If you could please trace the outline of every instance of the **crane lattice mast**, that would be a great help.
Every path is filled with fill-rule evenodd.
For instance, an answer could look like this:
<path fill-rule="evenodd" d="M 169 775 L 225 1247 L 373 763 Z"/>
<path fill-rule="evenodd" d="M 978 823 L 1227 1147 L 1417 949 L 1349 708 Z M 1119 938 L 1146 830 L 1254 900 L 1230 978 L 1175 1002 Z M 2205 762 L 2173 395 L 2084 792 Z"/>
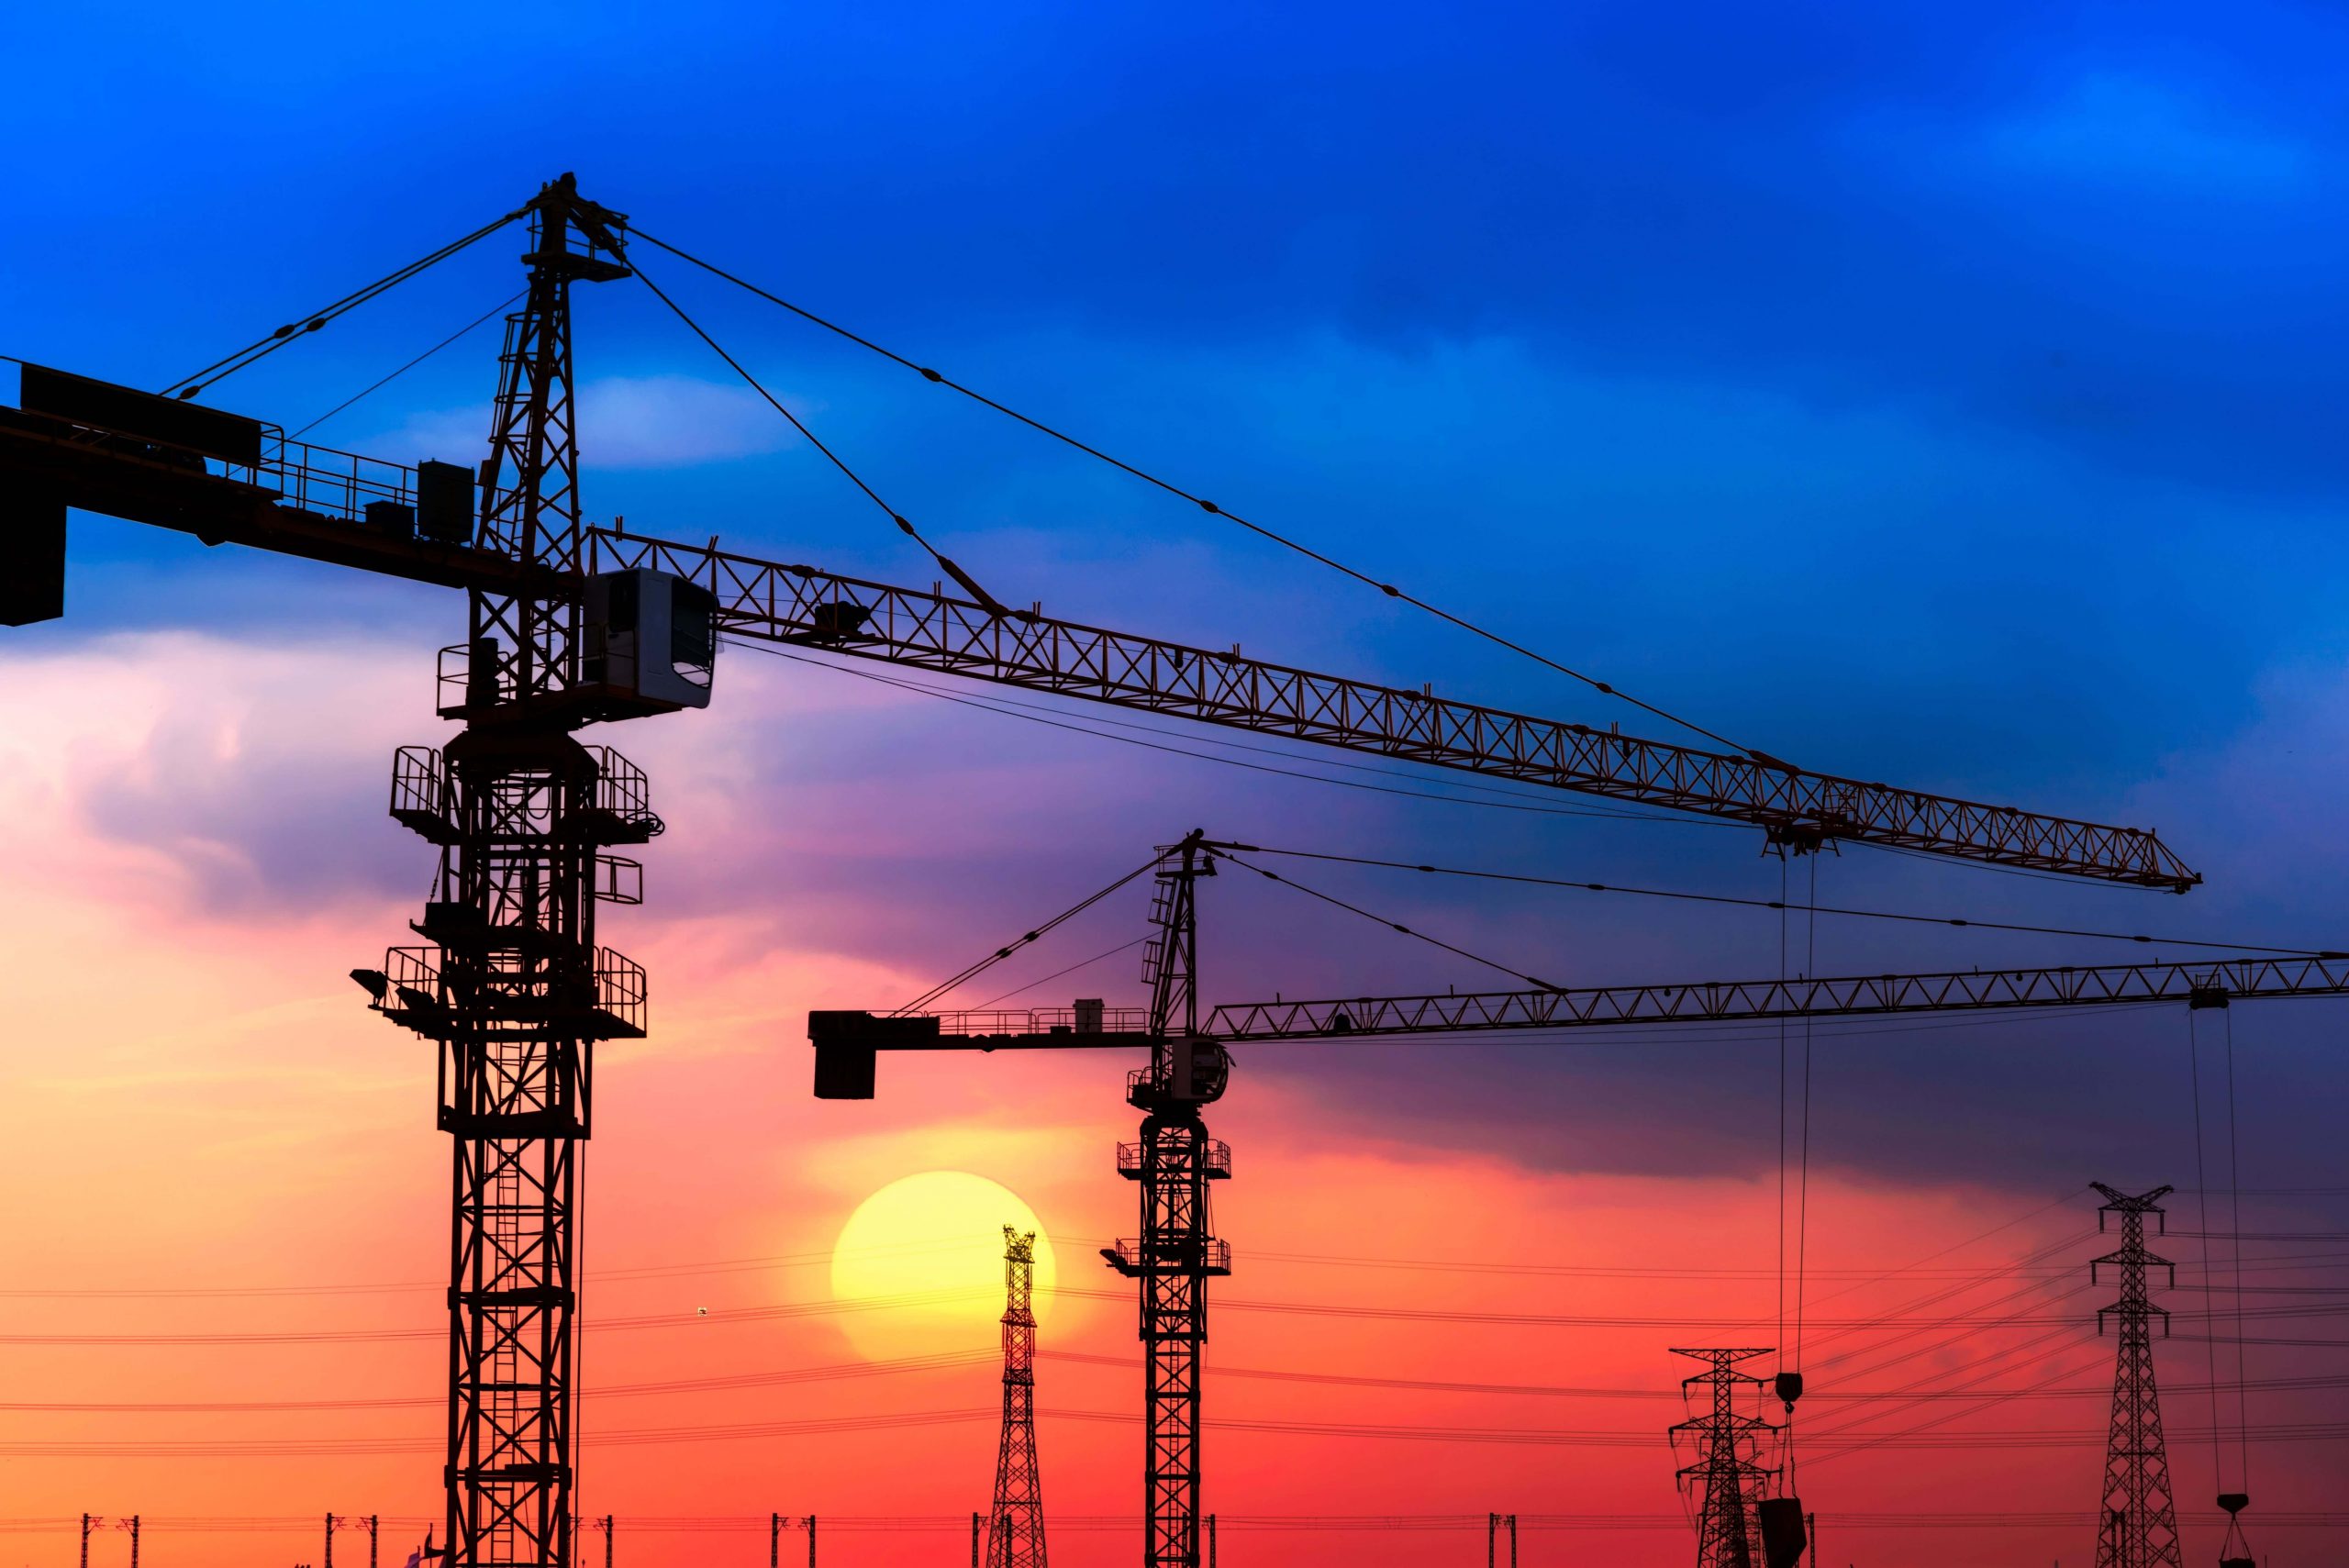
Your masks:
<path fill-rule="evenodd" d="M 434 946 L 394 949 L 382 973 L 392 990 L 378 1002 L 442 1045 L 440 1126 L 455 1141 L 451 1258 L 446 1538 L 451 1568 L 559 1568 L 575 1562 L 573 1347 L 579 1275 L 574 1250 L 579 1145 L 591 1132 L 592 1051 L 597 1039 L 641 1034 L 642 971 L 596 943 L 604 845 L 642 842 L 654 829 L 638 772 L 607 749 L 584 746 L 571 731 L 592 718 L 619 716 L 598 707 L 584 676 L 579 606 L 563 584 L 578 568 L 582 539 L 572 372 L 571 284 L 622 277 L 617 216 L 582 199 L 567 176 L 530 203 L 528 296 L 507 321 L 488 459 L 480 469 L 477 544 L 521 565 L 511 588 L 468 593 L 468 641 L 443 659 L 442 712 L 465 727 L 444 749 L 403 748 L 395 764 L 393 814 L 441 849 L 437 889 L 416 929 Z"/>
<path fill-rule="evenodd" d="M 1103 1257 L 1119 1274 L 1138 1281 L 1145 1377 L 1145 1568 L 1196 1568 L 1200 1560 L 1200 1362 L 1208 1330 L 1207 1280 L 1230 1273 L 1230 1247 L 1211 1234 L 1210 1183 L 1230 1176 L 1230 1147 L 1208 1136 L 1199 1108 L 1220 1095 L 1226 1079 L 1221 1048 L 1197 1039 L 1197 883 L 1215 871 L 1196 831 L 1159 859 L 1152 918 L 1156 930 L 1146 951 L 1145 976 L 1152 988 L 1149 1025 L 1156 1042 L 1150 1064 L 1129 1074 L 1127 1098 L 1144 1114 L 1138 1142 L 1119 1146 L 1119 1173 L 1138 1184 L 1141 1234 L 1103 1249 Z"/>

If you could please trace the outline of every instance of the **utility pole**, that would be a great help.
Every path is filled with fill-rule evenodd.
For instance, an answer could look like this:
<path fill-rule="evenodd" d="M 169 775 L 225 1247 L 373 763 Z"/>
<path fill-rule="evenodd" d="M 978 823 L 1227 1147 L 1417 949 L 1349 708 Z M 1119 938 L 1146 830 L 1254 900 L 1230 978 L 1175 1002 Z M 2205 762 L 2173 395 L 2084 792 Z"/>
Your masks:
<path fill-rule="evenodd" d="M 784 1522 L 784 1517 L 778 1513 L 770 1513 L 770 1568 L 779 1568 L 779 1549 L 780 1536 Z M 974 1559 L 974 1568 L 977 1567 Z"/>
<path fill-rule="evenodd" d="M 128 1518 L 127 1525 L 130 1539 L 130 1556 L 129 1568 L 138 1568 L 139 1554 L 140 1527 L 140 1517 L 135 1514 Z"/>
<path fill-rule="evenodd" d="M 2166 1185 L 2132 1196 L 2099 1182 L 2092 1184 L 2107 1200 L 2099 1212 L 2100 1234 L 2111 1215 L 2120 1217 L 2121 1246 L 2091 1262 L 2092 1284 L 2103 1266 L 2120 1270 L 2120 1299 L 2097 1312 L 2100 1337 L 2110 1318 L 2119 1321 L 2115 1380 L 2101 1499 L 2105 1528 L 2099 1534 L 2096 1568 L 2181 1568 L 2181 1552 L 2157 1395 L 2150 1327 L 2156 1316 L 2168 1334 L 2169 1312 L 2151 1303 L 2148 1271 L 2154 1266 L 2167 1269 L 2174 1287 L 2175 1264 L 2146 1251 L 2144 1217 L 2152 1214 L 2165 1233 L 2165 1215 L 2157 1201 L 2174 1189 Z"/>
<path fill-rule="evenodd" d="M 1207 1542 L 1207 1568 L 1216 1568 L 1217 1555 L 1217 1516 L 1210 1511 L 1206 1517 Z"/>
<path fill-rule="evenodd" d="M 1046 1568 L 1047 1555 L 1033 1410 L 1036 1327 L 1032 1310 L 1034 1232 L 1021 1233 L 1004 1226 L 1007 1306 L 1000 1323 L 1003 1355 L 1001 1429 L 992 1515 L 996 1526 L 988 1549 L 988 1568 Z"/>
<path fill-rule="evenodd" d="M 972 1515 L 971 1543 L 971 1568 L 981 1568 L 981 1556 L 983 1534 L 983 1515 L 975 1509 Z"/>
<path fill-rule="evenodd" d="M 333 1568 L 333 1555 L 334 1533 L 339 1523 L 338 1517 L 329 1512 L 325 1515 L 323 1568 Z"/>
<path fill-rule="evenodd" d="M 369 1515 L 364 1521 L 369 1538 L 369 1568 L 377 1568 L 377 1556 L 380 1521 L 379 1516 Z"/>
<path fill-rule="evenodd" d="M 1230 1147 L 1207 1136 L 1199 1108 L 1222 1095 L 1230 1061 L 1220 1045 L 1198 1035 L 1196 882 L 1216 872 L 1197 829 L 1160 859 L 1152 917 L 1159 931 L 1148 947 L 1143 975 L 1152 987 L 1152 1063 L 1129 1076 L 1128 1101 L 1145 1113 L 1139 1142 L 1118 1149 L 1119 1173 L 1140 1184 L 1141 1236 L 1102 1251 L 1118 1273 L 1141 1281 L 1140 1337 L 1145 1345 L 1145 1568 L 1200 1568 L 1200 1357 L 1207 1336 L 1207 1278 L 1230 1274 L 1230 1247 L 1211 1235 L 1209 1182 L 1230 1176 Z"/>
<path fill-rule="evenodd" d="M 1498 1538 L 1505 1529 L 1508 1539 L 1508 1562 L 1510 1568 L 1515 1568 L 1517 1562 L 1517 1516 L 1512 1514 L 1487 1513 L 1487 1568 L 1499 1568 Z"/>
<path fill-rule="evenodd" d="M 614 1550 L 615 1526 L 614 1516 L 607 1514 L 596 1522 L 607 1539 L 604 1556 L 605 1568 L 612 1568 Z"/>
<path fill-rule="evenodd" d="M 88 1568 L 89 1542 L 90 1535 L 94 1526 L 102 1526 L 105 1521 L 85 1512 L 81 1517 L 80 1568 Z"/>
<path fill-rule="evenodd" d="M 812 1514 L 805 1518 L 804 1523 L 807 1540 L 807 1568 L 816 1568 L 817 1562 L 818 1529 L 818 1518 Z"/>
<path fill-rule="evenodd" d="M 1774 1473 L 1752 1458 L 1758 1433 L 1768 1429 L 1758 1417 L 1740 1416 L 1734 1408 L 1736 1395 L 1745 1387 L 1760 1388 L 1763 1379 L 1735 1370 L 1737 1363 L 1771 1353 L 1768 1349 L 1676 1349 L 1673 1351 L 1708 1363 L 1712 1370 L 1684 1380 L 1683 1388 L 1704 1387 L 1710 1391 L 1709 1412 L 1672 1427 L 1672 1434 L 1694 1434 L 1700 1447 L 1698 1461 L 1677 1472 L 1682 1482 L 1701 1484 L 1698 1568 L 1753 1568 L 1751 1514 L 1763 1480 Z"/>

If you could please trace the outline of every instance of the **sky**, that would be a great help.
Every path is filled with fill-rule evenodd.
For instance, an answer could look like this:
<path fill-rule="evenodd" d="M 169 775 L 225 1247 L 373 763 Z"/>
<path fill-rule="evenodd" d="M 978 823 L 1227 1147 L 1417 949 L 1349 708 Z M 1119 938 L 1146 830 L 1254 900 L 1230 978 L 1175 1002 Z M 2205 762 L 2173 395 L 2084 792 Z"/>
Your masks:
<path fill-rule="evenodd" d="M 1295 862 L 1299 881 L 1508 966 L 1580 984 L 2115 962 L 2213 940 L 2341 947 L 2336 778 L 2349 749 L 2340 450 L 2343 17 L 2321 6 L 666 6 L 53 7 L 11 19 L 0 354 L 155 387 L 491 219 L 562 170 L 634 225 L 1320 550 L 1742 742 L 1819 770 L 2159 830 L 2208 881 L 2184 899 L 1845 849 L 1783 864 L 1742 828 L 1575 814 L 1587 804 L 1110 726 L 1063 701 L 1006 710 L 730 648 L 711 708 L 601 736 L 647 768 L 668 831 L 646 851 L 648 901 L 604 928 L 652 973 L 651 1038 L 604 1050 L 589 1178 L 582 1503 L 631 1568 L 760 1560 L 769 1513 L 818 1516 L 827 1562 L 958 1562 L 993 1474 L 996 1304 L 975 1293 L 943 1365 L 935 1329 L 831 1295 L 833 1247 L 859 1202 L 909 1173 L 971 1171 L 1032 1207 L 1059 1260 L 1038 1375 L 1045 1491 L 1064 1566 L 1131 1560 L 1140 1429 L 1132 1308 L 1092 1257 L 1132 1225 L 1119 1062 L 889 1060 L 870 1105 L 811 1100 L 805 1012 L 901 1003 L 1198 828 L 1270 848 L 2155 937 L 2132 945 L 1702 906 Z M 2339 1507 L 2341 1387 L 2335 1008 L 2279 1004 L 1819 1028 L 1810 1039 L 1809 1178 L 1781 1205 L 1781 1037 L 1775 1028 L 1245 1051 L 1209 1125 L 1236 1152 L 1215 1214 L 1237 1267 L 1214 1291 L 1205 1485 L 1233 1563 L 1475 1562 L 1487 1511 L 1520 1515 L 1526 1561 L 1687 1562 L 1676 1346 L 1768 1344 L 1809 1379 L 1794 1453 L 1827 1559 L 1943 1565 L 2087 1557 L 2110 1371 L 2090 1182 L 2170 1185 L 2176 1336 L 2157 1351 L 2190 1563 L 2219 1554 L 2209 1499 L 2242 1484 L 2260 1555 L 2339 1551 L 2346 1527 L 2284 1522 Z M 445 740 L 428 683 L 462 614 L 455 597 L 74 515 L 65 619 L 0 635 L 1 951 L 14 1049 L 1 1054 L 0 1544 L 28 1564 L 73 1562 L 76 1516 L 139 1517 L 159 1565 L 317 1562 L 322 1516 L 379 1514 L 393 1562 L 436 1514 L 448 1149 L 432 1126 L 430 1048 L 370 1017 L 343 973 L 406 935 L 431 856 L 381 812 L 393 747 Z M 1643 734 L 1658 722 L 1061 448 L 639 242 L 641 267 L 995 596 L 1071 618 Z M 921 587 L 937 569 L 635 283 L 581 287 L 576 328 L 586 508 L 632 529 Z M 1210 1001 L 1492 984 L 1493 972 L 1255 878 L 1202 890 L 1202 988 Z M 294 430 L 508 299 L 520 247 L 503 233 L 206 395 Z M 397 461 L 478 459 L 496 368 L 491 324 L 317 425 L 306 439 Z M 1138 1000 L 1137 951 L 1148 910 L 1131 888 L 954 998 Z M 2238 1448 L 2232 1347 L 2193 1318 L 2239 1248 L 2249 1338 L 2249 1394 Z M 903 1239 L 968 1264 L 993 1229 Z"/>

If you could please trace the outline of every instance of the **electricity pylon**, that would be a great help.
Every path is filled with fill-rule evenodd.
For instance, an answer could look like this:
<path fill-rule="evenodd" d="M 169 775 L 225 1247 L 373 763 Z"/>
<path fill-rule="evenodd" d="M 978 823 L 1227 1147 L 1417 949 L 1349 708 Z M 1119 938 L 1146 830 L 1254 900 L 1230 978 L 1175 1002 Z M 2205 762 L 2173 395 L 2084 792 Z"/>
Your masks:
<path fill-rule="evenodd" d="M 1710 1407 L 1707 1414 L 1673 1426 L 1672 1434 L 1694 1433 L 1701 1448 L 1698 1460 L 1677 1472 L 1682 1482 L 1702 1484 L 1698 1568 L 1754 1568 L 1753 1509 L 1765 1480 L 1776 1473 L 1754 1458 L 1759 1433 L 1771 1429 L 1759 1417 L 1739 1415 L 1733 1406 L 1740 1388 L 1762 1386 L 1762 1379 L 1735 1370 L 1736 1363 L 1771 1353 L 1767 1348 L 1675 1349 L 1673 1352 L 1709 1362 L 1711 1371 L 1684 1379 L 1683 1390 L 1701 1385 L 1710 1389 Z"/>
<path fill-rule="evenodd" d="M 1031 1303 L 1034 1235 L 1005 1225 L 1007 1307 L 1001 1321 L 1004 1357 L 1002 1425 L 987 1549 L 988 1568 L 1046 1568 L 1047 1554 L 1033 1416 L 1035 1327 Z"/>
<path fill-rule="evenodd" d="M 2147 1273 L 2152 1266 L 2167 1268 L 2174 1286 L 2175 1264 L 2146 1251 L 2143 1218 L 2153 1214 L 2165 1232 L 2165 1218 L 2157 1200 L 2174 1190 L 2166 1184 L 2133 1197 L 2101 1183 L 2091 1184 L 2108 1201 L 2099 1212 L 2100 1234 L 2112 1214 L 2121 1217 L 2121 1247 L 2091 1262 L 2092 1284 L 2103 1265 L 2120 1269 L 2120 1298 L 2098 1312 L 2099 1336 L 2109 1318 L 2118 1318 L 2120 1329 L 2113 1396 L 2101 1500 L 2097 1568 L 2182 1568 L 2180 1547 L 2157 1396 L 2149 1324 L 2158 1316 L 2167 1334 L 2169 1313 L 2151 1303 Z"/>

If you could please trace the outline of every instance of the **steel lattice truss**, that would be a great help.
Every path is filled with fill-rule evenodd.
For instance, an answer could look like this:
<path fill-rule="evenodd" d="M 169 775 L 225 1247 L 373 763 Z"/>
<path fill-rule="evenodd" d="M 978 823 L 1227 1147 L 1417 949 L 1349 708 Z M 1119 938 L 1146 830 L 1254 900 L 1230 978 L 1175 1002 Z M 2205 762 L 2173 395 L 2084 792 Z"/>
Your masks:
<path fill-rule="evenodd" d="M 1232 1003 L 1213 1006 L 1199 1032 L 1230 1042 L 1324 1040 L 1360 1036 L 1463 1033 L 1975 1010 L 1988 1011 L 2177 1003 L 2220 1007 L 2232 999 L 2309 998 L 2349 995 L 2349 957 L 2309 957 L 1591 987 Z M 1149 1047 L 1153 1040 L 1149 1014 L 1140 1008 L 1108 1008 L 1082 1021 L 1067 1007 L 953 1011 L 922 1017 L 923 1034 L 874 1041 L 880 1050 Z"/>
<path fill-rule="evenodd" d="M 440 1127 L 454 1138 L 446 1535 L 449 1568 L 566 1568 L 574 1562 L 573 1356 L 578 1268 L 574 1253 L 579 1144 L 591 1133 L 592 1049 L 596 1040 L 643 1033 L 642 971 L 595 943 L 598 898 L 635 899 L 603 845 L 642 842 L 660 828 L 645 802 L 642 774 L 605 749 L 583 746 L 568 730 L 593 715 L 563 703 L 579 677 L 578 604 L 567 583 L 577 574 L 580 537 L 570 364 L 569 286 L 574 279 L 624 275 L 615 261 L 596 256 L 611 216 L 578 199 L 566 179 L 546 189 L 531 208 L 531 280 L 526 307 L 508 322 L 479 537 L 526 567 L 511 589 L 470 592 L 470 641 L 455 652 L 456 679 L 444 668 L 442 713 L 465 720 L 465 731 L 441 751 L 403 747 L 394 764 L 393 815 L 442 848 L 435 895 L 417 929 L 435 946 L 393 950 L 377 1005 L 395 1020 L 442 1041 Z"/>
<path fill-rule="evenodd" d="M 971 602 L 693 546 L 593 529 L 590 550 L 597 567 L 650 566 L 699 582 L 718 595 L 723 624 L 731 632 L 1392 757 L 1754 824 L 1797 845 L 1841 838 L 2181 892 L 2200 880 L 2150 831 L 2043 816 L 1755 762 L 1298 669 L 1025 613 L 1002 614 Z"/>
<path fill-rule="evenodd" d="M 1232 1041 L 1362 1035 L 1553 1029 L 1635 1024 L 2180 1002 L 2221 1006 L 2227 999 L 2333 995 L 2349 992 L 2349 957 L 2311 957 L 2179 963 L 2154 963 L 1650 985 L 1580 987 L 1453 995 L 1245 1003 L 1215 1007 L 1205 1032 Z"/>
<path fill-rule="evenodd" d="M 988 1535 L 987 1561 L 991 1568 L 1047 1568 L 1047 1551 L 1034 1419 L 1034 1362 L 1036 1327 L 1032 1310 L 1033 1232 L 1022 1233 L 1005 1226 L 1007 1307 L 1001 1322 L 1004 1357 L 1002 1427 Z"/>
<path fill-rule="evenodd" d="M 1102 1250 L 1112 1269 L 1139 1282 L 1139 1335 L 1145 1348 L 1145 1568 L 1197 1568 L 1201 1560 L 1200 1361 L 1208 1332 L 1208 1279 L 1230 1273 L 1229 1246 L 1212 1236 L 1208 1184 L 1230 1176 L 1230 1148 L 1208 1136 L 1197 1099 L 1179 1073 L 1174 1047 L 1196 1033 L 1197 1005 L 1196 883 L 1215 872 L 1195 833 L 1161 859 L 1152 915 L 1156 929 L 1145 968 L 1153 996 L 1148 1020 L 1152 1063 L 1129 1076 L 1129 1101 L 1146 1112 L 1138 1143 L 1118 1149 L 1119 1173 L 1138 1184 L 1141 1234 Z"/>
<path fill-rule="evenodd" d="M 2181 1568 L 2181 1551 L 2156 1388 L 2150 1325 L 2158 1318 L 2166 1335 L 2169 1314 L 2151 1301 L 2149 1272 L 2154 1266 L 2170 1270 L 2174 1283 L 2174 1264 L 2149 1252 L 2145 1247 L 2144 1216 L 2165 1216 L 2157 1201 L 2172 1190 L 2166 1186 L 2132 1196 L 2098 1182 L 2094 1186 L 2108 1201 L 2099 1211 L 2100 1230 L 2108 1216 L 2119 1216 L 2122 1240 L 2121 1248 L 2091 1262 L 2092 1282 L 2104 1266 L 2120 1270 L 2120 1296 L 2113 1305 L 2099 1309 L 2099 1334 L 2110 1318 L 2119 1324 L 2114 1390 L 2101 1498 L 2102 1524 L 2099 1536 L 2097 1568 Z"/>
<path fill-rule="evenodd" d="M 1678 1471 L 1681 1481 L 1699 1490 L 1698 1568 L 1753 1568 L 1757 1534 L 1753 1512 L 1764 1482 L 1776 1472 L 1761 1465 L 1755 1456 L 1758 1436 L 1772 1429 L 1758 1418 L 1737 1413 L 1734 1401 L 1742 1389 L 1760 1387 L 1761 1379 L 1735 1370 L 1739 1362 L 1770 1353 L 1766 1349 L 1676 1349 L 1672 1352 L 1709 1362 L 1711 1371 L 1685 1379 L 1683 1387 L 1708 1390 L 1709 1407 L 1705 1414 L 1673 1426 L 1672 1434 L 1695 1437 L 1700 1450 L 1697 1461 Z"/>

